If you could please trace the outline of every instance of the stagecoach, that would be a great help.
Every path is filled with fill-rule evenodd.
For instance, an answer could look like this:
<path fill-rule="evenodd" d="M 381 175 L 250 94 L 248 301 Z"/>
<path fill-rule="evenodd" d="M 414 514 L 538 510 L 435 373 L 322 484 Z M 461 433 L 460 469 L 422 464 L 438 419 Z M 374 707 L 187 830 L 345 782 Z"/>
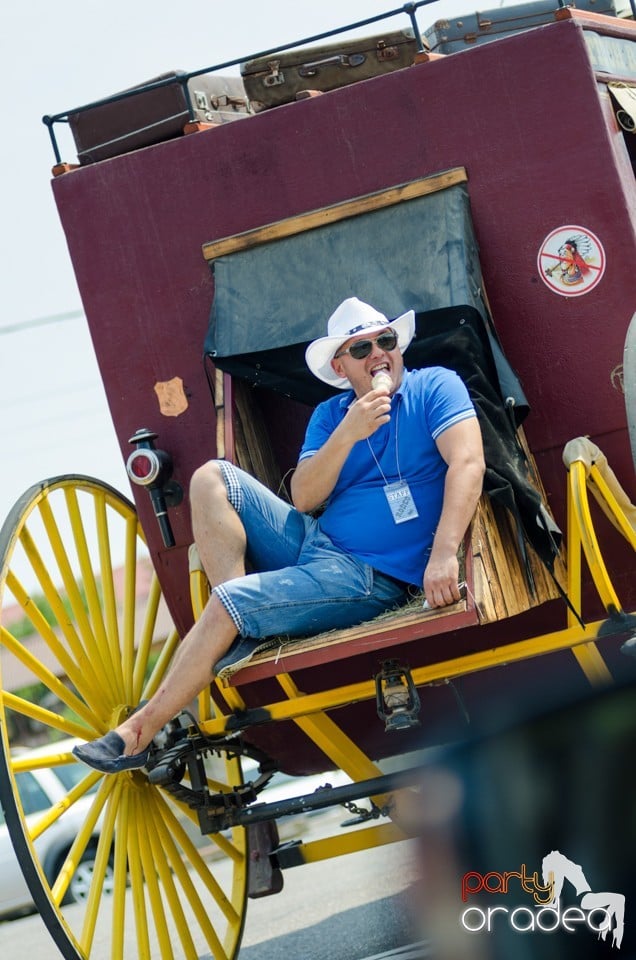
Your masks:
<path fill-rule="evenodd" d="M 110 957 L 237 957 L 248 897 L 280 892 L 286 868 L 404 839 L 399 799 L 420 777 L 419 750 L 465 737 L 498 715 L 522 716 L 525 709 L 633 675 L 636 616 L 634 465 L 630 444 L 636 445 L 636 281 L 633 265 L 636 248 L 636 28 L 633 21 L 560 7 L 545 25 L 445 56 L 426 49 L 416 20 L 417 2 L 387 16 L 405 18 L 414 39 L 408 65 L 321 92 L 319 55 L 307 57 L 304 89 L 289 102 L 224 118 L 199 116 L 209 70 L 174 74 L 100 102 L 45 118 L 56 154 L 52 185 L 131 486 L 127 496 L 88 476 L 59 476 L 34 484 L 16 504 L 0 533 L 3 678 L 17 665 L 27 679 L 19 689 L 3 682 L 0 796 L 11 836 L 38 909 L 62 957 L 88 960 L 99 938 L 110 942 Z M 270 647 L 224 681 L 218 681 L 156 738 L 150 768 L 106 777 L 91 771 L 50 812 L 27 820 L 14 779 L 37 762 L 20 750 L 25 720 L 41 739 L 102 736 L 156 690 L 180 640 L 206 602 L 208 587 L 191 543 L 188 484 L 198 464 L 217 456 L 240 464 L 284 496 L 312 407 L 329 393 L 305 369 L 303 352 L 338 303 L 353 293 L 392 316 L 414 308 L 418 334 L 404 357 L 407 367 L 435 363 L 454 367 L 467 382 L 480 416 L 488 467 L 483 495 L 461 551 L 463 597 L 453 607 L 428 611 L 416 594 L 403 609 L 350 629 L 304 638 L 273 637 Z M 344 802 L 362 825 L 310 843 L 279 844 L 275 818 Z M 133 143 L 116 130 L 105 136 L 106 152 L 80 151 L 80 163 L 64 161 L 57 146 L 59 123 L 89 117 L 106 128 L 112 117 L 143 132 Z M 91 789 L 95 800 L 67 857 L 52 874 L 38 858 L 36 839 Z M 295 775 L 325 773 L 323 789 L 269 805 L 258 797 L 276 769 Z M 68 884 L 100 823 L 90 894 L 78 921 L 63 910 Z M 170 89 L 187 104 L 177 130 L 155 134 L 155 100 Z M 112 927 L 101 930 L 100 899 L 112 868 Z M 281 54 L 267 50 L 266 92 L 282 82 Z M 350 786 L 328 787 L 330 770 L 348 773 Z M 54 750 L 44 762 L 61 766 L 74 758 Z"/>

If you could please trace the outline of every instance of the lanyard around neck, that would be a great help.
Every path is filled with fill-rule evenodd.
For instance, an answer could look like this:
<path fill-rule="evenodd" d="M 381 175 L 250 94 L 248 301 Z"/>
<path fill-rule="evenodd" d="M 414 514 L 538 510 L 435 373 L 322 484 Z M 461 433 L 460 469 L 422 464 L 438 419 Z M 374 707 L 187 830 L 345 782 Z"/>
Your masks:
<path fill-rule="evenodd" d="M 400 404 L 396 400 L 396 419 L 395 442 L 395 454 L 398 477 L 400 482 L 402 482 L 402 478 L 399 461 L 398 435 L 399 431 L 399 418 Z M 367 443 L 372 456 L 386 486 L 389 482 L 385 474 L 371 445 L 369 437 L 367 437 Z"/>

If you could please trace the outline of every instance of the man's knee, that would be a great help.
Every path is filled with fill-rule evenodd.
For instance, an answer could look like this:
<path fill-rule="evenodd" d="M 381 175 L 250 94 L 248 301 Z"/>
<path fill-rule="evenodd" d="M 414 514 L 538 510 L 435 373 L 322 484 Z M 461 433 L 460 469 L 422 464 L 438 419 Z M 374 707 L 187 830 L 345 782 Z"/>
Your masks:
<path fill-rule="evenodd" d="M 227 490 L 222 469 L 218 460 L 210 460 L 195 470 L 190 483 L 190 502 L 195 508 L 199 505 L 208 503 L 212 500 L 218 501 L 219 499 L 227 501 Z"/>

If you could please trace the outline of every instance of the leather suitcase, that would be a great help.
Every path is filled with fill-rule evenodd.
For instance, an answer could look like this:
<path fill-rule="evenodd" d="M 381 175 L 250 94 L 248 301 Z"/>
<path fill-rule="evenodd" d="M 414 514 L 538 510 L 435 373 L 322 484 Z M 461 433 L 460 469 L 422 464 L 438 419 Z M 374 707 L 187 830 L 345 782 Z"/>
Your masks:
<path fill-rule="evenodd" d="M 252 107 L 256 111 L 294 101 L 298 93 L 308 90 L 327 91 L 362 80 L 388 73 L 413 64 L 417 48 L 413 30 L 408 29 L 376 36 L 315 47 L 298 49 L 248 61 L 241 65 L 241 73 Z"/>
<path fill-rule="evenodd" d="M 554 14 L 559 7 L 558 0 L 534 0 L 526 3 L 468 14 L 448 20 L 439 20 L 426 30 L 424 34 L 432 52 L 443 54 L 449 54 L 460 51 L 476 44 L 482 44 L 538 26 L 554 22 Z M 577 0 L 575 8 L 613 16 L 617 15 L 613 0 Z"/>
<path fill-rule="evenodd" d="M 149 83 L 173 79 L 168 85 L 139 93 L 124 99 L 99 104 L 85 111 L 69 115 L 69 124 L 75 143 L 80 164 L 84 165 L 99 161 L 182 135 L 184 126 L 190 120 L 185 92 L 177 77 L 186 75 L 181 71 L 172 71 L 144 82 Z M 251 112 L 241 77 L 225 77 L 209 74 L 190 78 L 187 83 L 196 122 L 224 123 L 245 117 Z"/>

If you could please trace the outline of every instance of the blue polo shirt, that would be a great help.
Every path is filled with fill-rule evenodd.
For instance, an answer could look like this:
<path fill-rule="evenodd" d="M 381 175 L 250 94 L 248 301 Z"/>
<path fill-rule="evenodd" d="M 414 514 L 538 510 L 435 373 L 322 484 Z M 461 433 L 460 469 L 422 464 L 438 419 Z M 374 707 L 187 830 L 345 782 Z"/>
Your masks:
<path fill-rule="evenodd" d="M 413 371 L 405 371 L 400 387 L 392 397 L 390 422 L 382 426 L 370 438 L 356 442 L 345 462 L 319 522 L 321 528 L 338 547 L 386 574 L 421 587 L 425 568 L 441 511 L 447 466 L 434 442 L 444 431 L 458 422 L 476 416 L 464 382 L 453 372 L 439 366 Z M 311 417 L 299 459 L 310 457 L 321 448 L 344 417 L 355 396 L 353 390 L 319 404 Z M 398 481 L 400 477 L 407 482 L 420 516 L 399 524 L 395 524 L 384 490 L 385 483 Z"/>

